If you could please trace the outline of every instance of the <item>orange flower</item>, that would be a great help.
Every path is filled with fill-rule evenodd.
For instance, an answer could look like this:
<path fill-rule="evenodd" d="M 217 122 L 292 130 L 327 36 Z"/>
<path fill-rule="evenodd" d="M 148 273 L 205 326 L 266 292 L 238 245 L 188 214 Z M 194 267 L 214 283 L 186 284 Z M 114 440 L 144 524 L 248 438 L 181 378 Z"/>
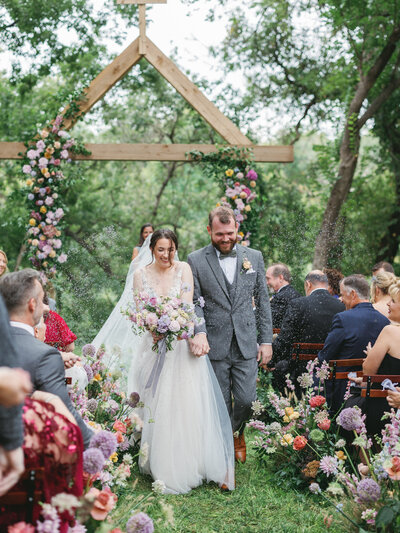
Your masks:
<path fill-rule="evenodd" d="M 389 477 L 393 480 L 400 480 L 400 458 L 398 457 L 393 457 L 392 460 L 392 464 L 390 468 L 385 469 L 389 475 Z"/>
<path fill-rule="evenodd" d="M 101 492 L 99 489 L 92 487 L 87 494 L 90 496 L 94 496 L 95 500 L 94 501 L 93 507 L 90 513 L 92 517 L 96 520 L 104 520 L 109 512 L 114 508 L 118 498 L 107 486 Z"/>
<path fill-rule="evenodd" d="M 126 433 L 126 429 L 127 430 L 126 426 L 122 421 L 118 420 L 116 420 L 113 426 L 113 429 L 118 432 L 118 431 L 122 433 Z"/>
<path fill-rule="evenodd" d="M 306 445 L 308 441 L 307 440 L 304 436 L 297 436 L 294 438 L 293 445 L 293 449 L 298 451 L 299 450 L 303 449 Z"/>
<path fill-rule="evenodd" d="M 124 441 L 124 437 L 122 432 L 121 431 L 117 431 L 115 435 L 116 435 L 117 441 L 119 443 L 123 442 Z"/>

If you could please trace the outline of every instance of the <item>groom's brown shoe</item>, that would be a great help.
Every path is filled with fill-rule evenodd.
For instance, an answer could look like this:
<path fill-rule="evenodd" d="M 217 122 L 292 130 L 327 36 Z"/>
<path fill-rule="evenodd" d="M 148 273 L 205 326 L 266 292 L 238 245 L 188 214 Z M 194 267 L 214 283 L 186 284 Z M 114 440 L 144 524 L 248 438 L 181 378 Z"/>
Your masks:
<path fill-rule="evenodd" d="M 237 461 L 243 463 L 246 461 L 246 444 L 244 435 L 243 433 L 238 436 L 239 437 L 234 437 L 234 441 L 235 459 Z"/>

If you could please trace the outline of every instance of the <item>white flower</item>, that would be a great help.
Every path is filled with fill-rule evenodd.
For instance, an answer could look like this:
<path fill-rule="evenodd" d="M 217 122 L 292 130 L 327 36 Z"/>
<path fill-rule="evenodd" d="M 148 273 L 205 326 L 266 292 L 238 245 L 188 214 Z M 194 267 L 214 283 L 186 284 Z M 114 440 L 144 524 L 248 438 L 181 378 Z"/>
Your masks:
<path fill-rule="evenodd" d="M 252 409 L 253 413 L 257 416 L 261 414 L 264 410 L 264 406 L 263 405 L 259 400 L 256 400 L 252 402 Z"/>
<path fill-rule="evenodd" d="M 342 447 L 346 446 L 346 441 L 344 439 L 340 439 L 336 442 L 335 447 L 338 448 L 344 448 Z"/>
<path fill-rule="evenodd" d="M 51 504 L 53 507 L 57 507 L 60 513 L 73 508 L 77 508 L 81 505 L 78 499 L 74 495 L 65 493 L 60 493 L 56 495 L 51 499 Z"/>
<path fill-rule="evenodd" d="M 166 487 L 165 483 L 161 480 L 157 480 L 152 483 L 152 489 L 155 494 L 160 495 L 164 494 Z"/>
<path fill-rule="evenodd" d="M 139 415 L 137 413 L 133 412 L 131 412 L 129 416 L 130 419 L 132 423 L 135 427 L 135 430 L 140 432 L 142 430 L 143 426 L 143 422 Z"/>
<path fill-rule="evenodd" d="M 122 460 L 123 458 L 123 462 L 127 464 L 131 464 L 133 463 L 133 459 L 131 455 L 129 454 L 124 454 Z"/>

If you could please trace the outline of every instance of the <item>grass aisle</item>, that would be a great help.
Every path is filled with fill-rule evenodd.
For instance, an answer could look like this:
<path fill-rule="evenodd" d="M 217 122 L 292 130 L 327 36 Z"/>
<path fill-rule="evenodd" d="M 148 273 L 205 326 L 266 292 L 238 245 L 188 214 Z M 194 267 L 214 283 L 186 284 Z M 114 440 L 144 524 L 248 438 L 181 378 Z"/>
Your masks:
<path fill-rule="evenodd" d="M 216 485 L 205 485 L 194 490 L 189 495 L 175 496 L 155 496 L 154 501 L 146 512 L 155 520 L 155 532 L 175 533 L 246 533 L 250 532 L 293 533 L 322 533 L 326 531 L 323 520 L 324 515 L 335 511 L 333 507 L 329 509 L 304 493 L 283 489 L 274 485 L 273 477 L 269 476 L 266 470 L 259 468 L 253 451 L 249 450 L 247 461 L 244 465 L 237 465 L 236 473 L 237 489 L 231 493 L 222 493 Z M 147 496 L 151 490 L 151 478 L 140 476 L 134 495 L 128 491 L 120 498 L 116 511 L 113 515 L 115 522 L 120 521 L 119 526 L 123 531 L 127 520 L 130 516 L 134 500 L 140 494 Z M 175 526 L 157 525 L 157 519 L 163 515 L 157 502 L 160 498 L 173 507 Z M 332 533 L 342 533 L 345 529 L 343 525 L 339 529 L 333 526 L 328 530 Z"/>

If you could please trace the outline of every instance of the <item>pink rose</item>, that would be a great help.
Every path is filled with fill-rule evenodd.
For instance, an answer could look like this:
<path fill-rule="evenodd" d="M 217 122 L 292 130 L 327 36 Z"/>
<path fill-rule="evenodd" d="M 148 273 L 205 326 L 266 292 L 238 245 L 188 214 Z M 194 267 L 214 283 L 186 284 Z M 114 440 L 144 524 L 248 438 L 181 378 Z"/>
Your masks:
<path fill-rule="evenodd" d="M 156 306 L 157 304 L 157 298 L 155 297 L 151 297 L 149 301 L 149 304 L 152 306 Z"/>
<path fill-rule="evenodd" d="M 331 422 L 329 419 L 325 419 L 317 424 L 319 428 L 319 429 L 327 431 L 330 428 Z"/>
<path fill-rule="evenodd" d="M 316 395 L 316 396 L 310 398 L 309 403 L 309 404 L 312 408 L 319 407 L 323 406 L 324 405 L 326 401 L 325 397 L 324 397 L 320 395 Z"/>
<path fill-rule="evenodd" d="M 392 464 L 390 468 L 385 469 L 389 475 L 390 478 L 397 481 L 400 480 L 400 458 L 396 456 L 392 458 Z"/>
<path fill-rule="evenodd" d="M 23 521 L 12 525 L 8 526 L 8 533 L 35 533 L 35 529 L 34 526 Z"/>
<path fill-rule="evenodd" d="M 107 486 L 101 491 L 96 488 L 92 487 L 87 494 L 95 497 L 93 507 L 90 513 L 92 517 L 96 520 L 104 520 L 109 512 L 114 508 L 118 498 Z"/>
<path fill-rule="evenodd" d="M 125 424 L 121 421 L 120 420 L 116 420 L 114 423 L 113 428 L 115 431 L 119 431 L 123 433 L 126 433 L 126 428 Z"/>

